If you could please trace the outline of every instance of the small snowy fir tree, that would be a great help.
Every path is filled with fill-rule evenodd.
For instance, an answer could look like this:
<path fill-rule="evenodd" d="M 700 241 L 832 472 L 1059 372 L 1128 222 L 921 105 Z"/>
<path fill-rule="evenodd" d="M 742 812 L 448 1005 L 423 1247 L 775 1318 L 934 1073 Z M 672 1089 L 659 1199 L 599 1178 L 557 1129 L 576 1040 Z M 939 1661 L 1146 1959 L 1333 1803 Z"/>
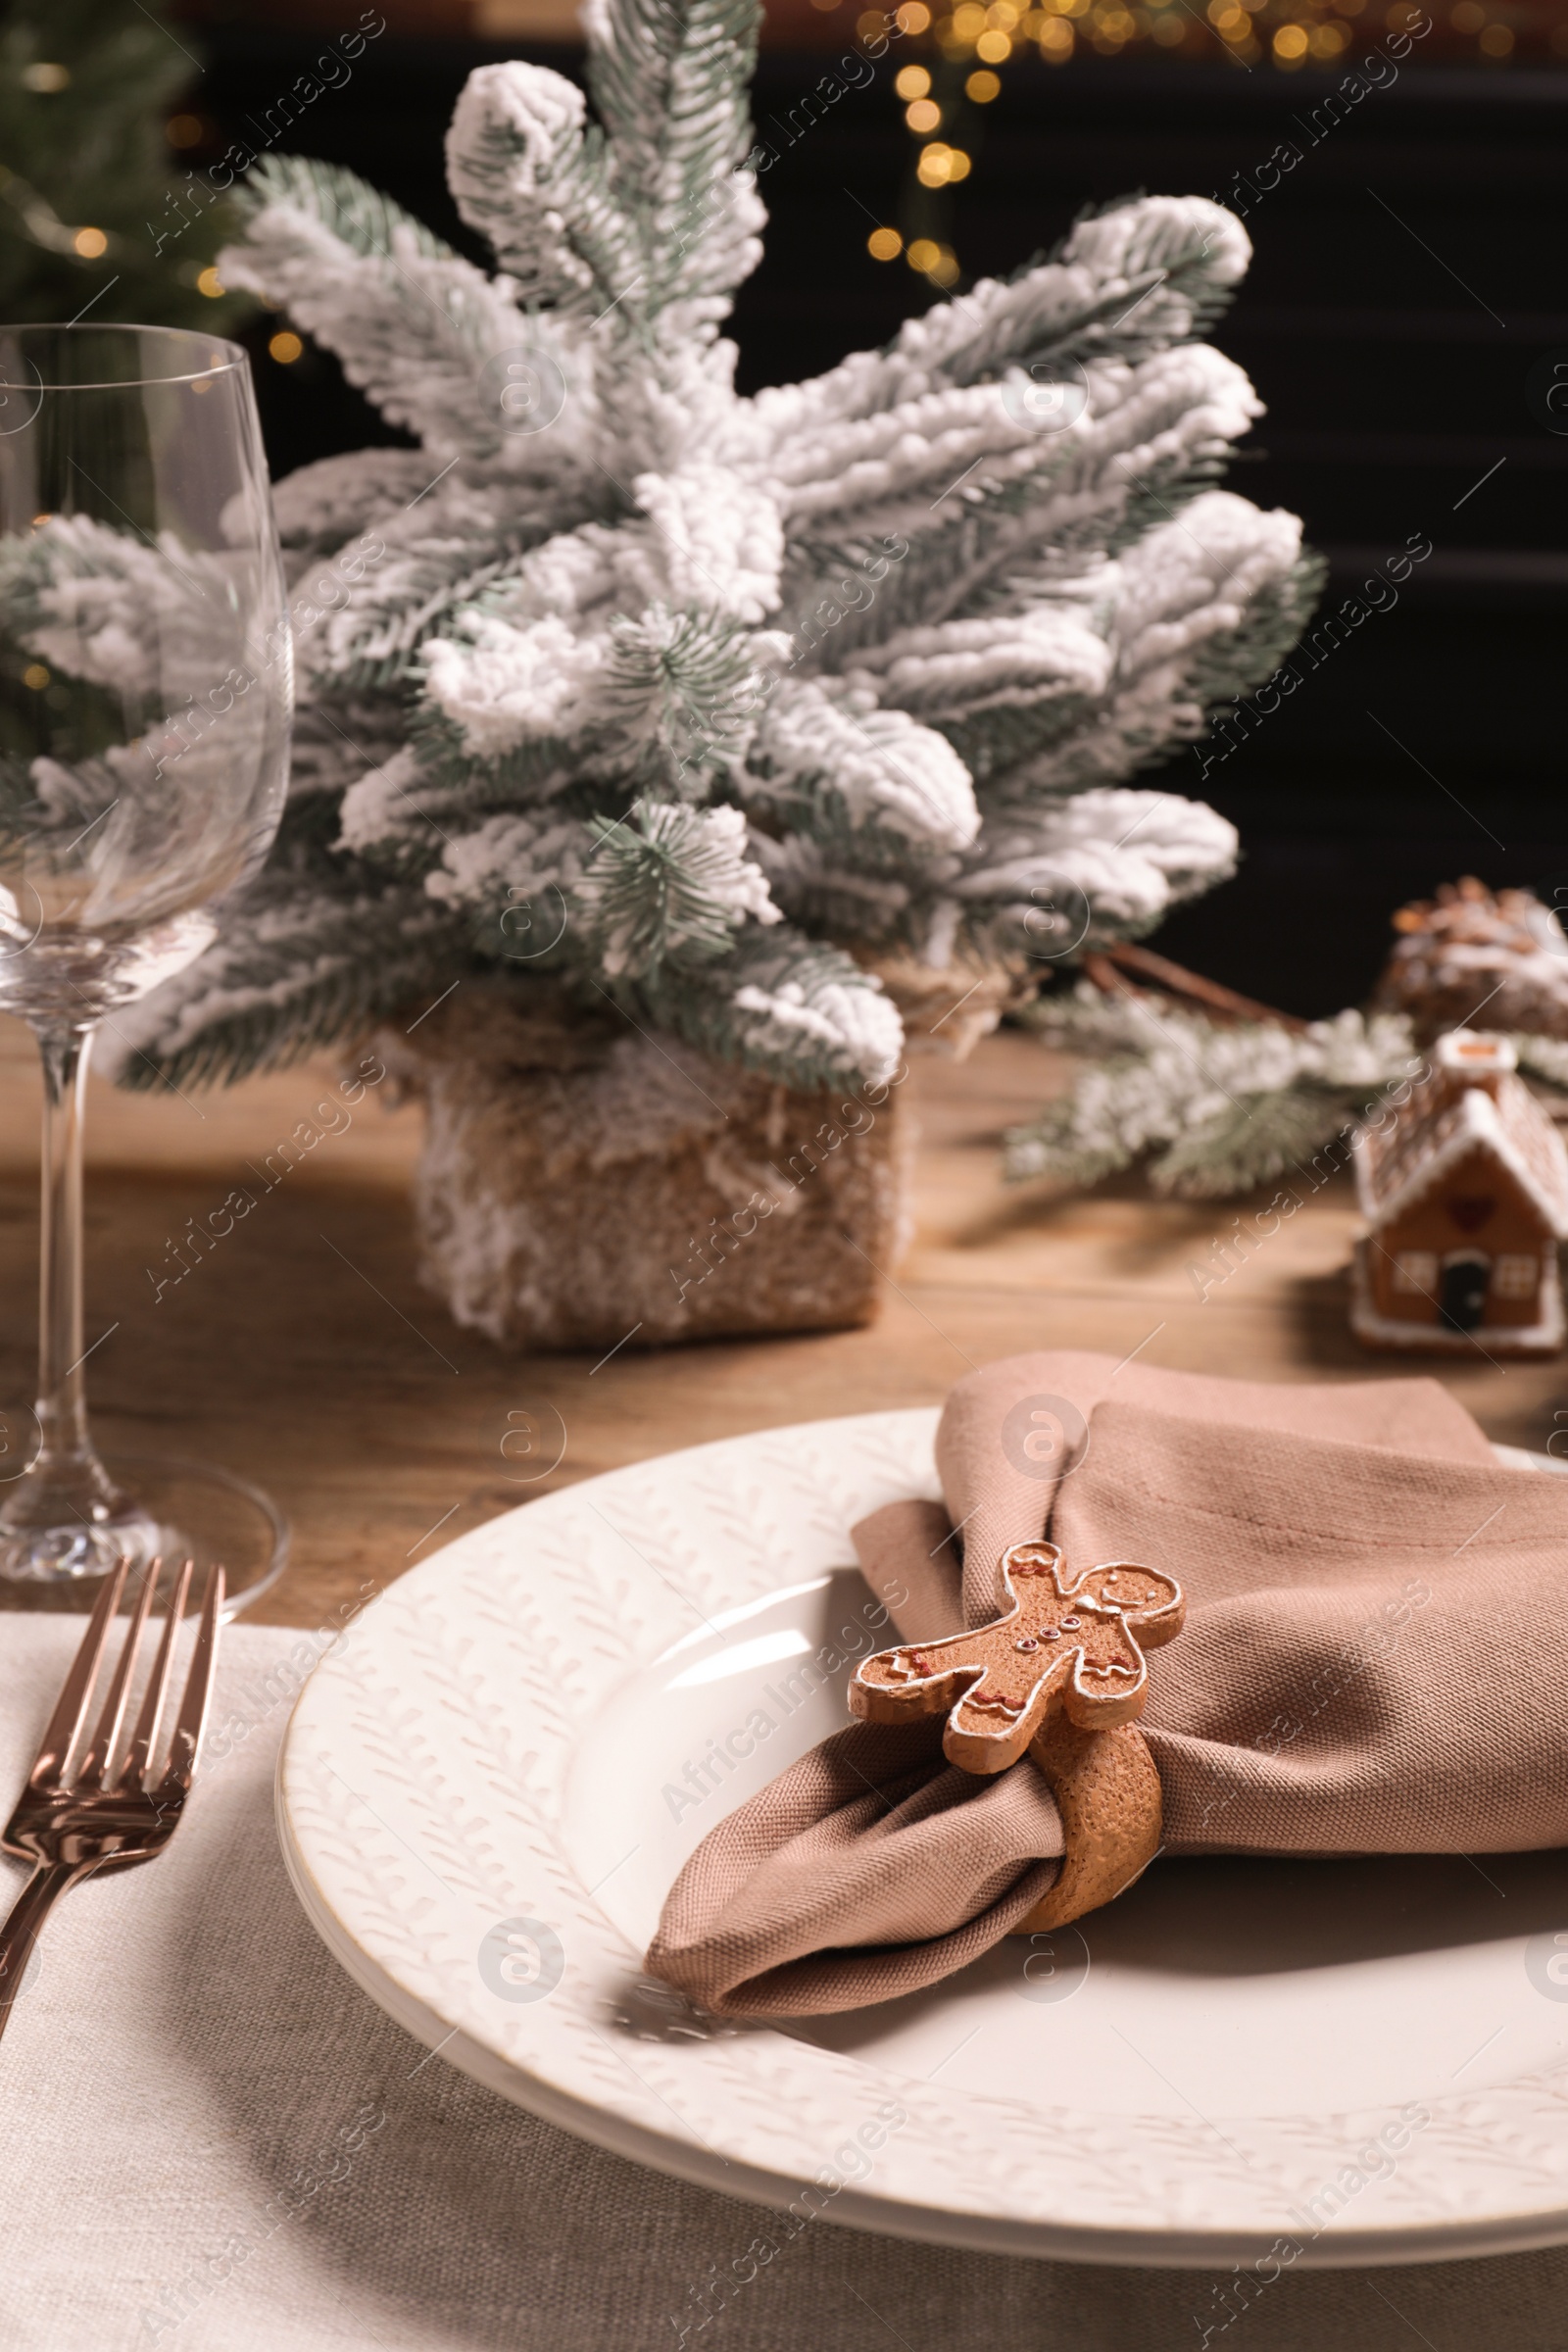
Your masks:
<path fill-rule="evenodd" d="M 1234 829 L 1204 806 L 1124 780 L 1201 733 L 1208 712 L 1261 681 L 1296 635 L 1316 579 L 1297 522 L 1212 486 L 1229 448 L 1260 413 L 1246 374 L 1200 339 L 1250 259 L 1240 223 L 1202 199 L 1141 198 L 1080 220 L 1054 259 L 937 304 L 893 340 L 811 380 L 739 398 L 721 325 L 764 224 L 746 103 L 758 23 L 754 0 L 587 0 L 588 91 L 524 62 L 481 67 L 461 96 L 446 146 L 453 197 L 500 264 L 488 276 L 346 171 L 297 158 L 269 161 L 251 178 L 246 238 L 222 257 L 223 279 L 286 310 L 418 447 L 370 449 L 307 466 L 278 486 L 277 512 L 296 585 L 300 703 L 292 798 L 271 859 L 201 960 L 119 1021 L 127 1082 L 238 1074 L 352 1032 L 483 970 L 604 1007 L 795 1086 L 852 1084 L 887 1073 L 901 1047 L 900 1016 L 873 970 L 879 958 L 1023 969 L 1070 897 L 1086 943 L 1138 934 L 1232 869 Z"/>

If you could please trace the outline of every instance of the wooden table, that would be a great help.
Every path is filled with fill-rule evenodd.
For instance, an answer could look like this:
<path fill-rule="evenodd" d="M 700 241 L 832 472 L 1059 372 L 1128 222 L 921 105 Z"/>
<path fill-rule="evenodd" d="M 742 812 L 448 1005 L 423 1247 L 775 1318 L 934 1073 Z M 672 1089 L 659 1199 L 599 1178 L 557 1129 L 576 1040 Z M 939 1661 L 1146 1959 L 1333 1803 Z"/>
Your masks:
<path fill-rule="evenodd" d="M 409 1194 L 421 1114 L 367 1095 L 347 1129 L 323 1141 L 182 1281 L 171 1247 L 189 1217 L 205 1217 L 328 1093 L 340 1064 L 329 1057 L 214 1094 L 133 1096 L 93 1080 L 89 1130 L 87 1327 L 96 1423 L 105 1442 L 213 1458 L 268 1487 L 294 1520 L 295 1553 L 284 1580 L 254 1612 L 257 1620 L 316 1626 L 364 1588 L 380 1587 L 457 1534 L 539 1492 L 681 1446 L 800 1419 L 935 1402 L 971 1365 L 1025 1348 L 1082 1347 L 1178 1367 L 1271 1380 L 1378 1379 L 1415 1368 L 1435 1370 L 1494 1439 L 1544 1446 L 1568 1385 L 1561 1363 L 1498 1366 L 1477 1354 L 1405 1364 L 1364 1354 L 1348 1331 L 1346 1270 L 1356 1218 L 1348 1181 L 1337 1179 L 1204 1297 L 1191 1272 L 1232 1229 L 1238 1204 L 1165 1203 L 1132 1181 L 1067 1200 L 1000 1182 L 997 1138 L 1064 1081 L 1065 1065 L 1021 1034 L 987 1039 L 967 1064 L 917 1061 L 907 1090 L 919 1127 L 915 1240 L 874 1326 L 862 1331 L 586 1356 L 509 1354 L 457 1326 L 416 1281 Z M 29 1034 L 0 1020 L 0 1403 L 30 1399 L 35 1370 L 37 1082 Z M 534 1486 L 501 1448 L 515 1416 L 555 1408 L 566 1429 L 561 1466 Z"/>

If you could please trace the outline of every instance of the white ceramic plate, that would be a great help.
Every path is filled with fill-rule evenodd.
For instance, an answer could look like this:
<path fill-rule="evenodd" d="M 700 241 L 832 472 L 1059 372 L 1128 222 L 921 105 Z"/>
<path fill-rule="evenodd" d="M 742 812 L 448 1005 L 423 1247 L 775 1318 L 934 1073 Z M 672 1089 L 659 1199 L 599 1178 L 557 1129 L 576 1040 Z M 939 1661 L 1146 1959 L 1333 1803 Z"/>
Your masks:
<path fill-rule="evenodd" d="M 483 1526 L 398 1581 L 321 1662 L 297 1704 L 279 1769 L 279 1817 L 286 1859 L 310 1917 L 350 1973 L 412 2033 L 501 2093 L 603 2145 L 693 2180 L 765 2202 L 788 2203 L 809 2181 L 827 2217 L 914 2238 L 1077 2259 L 1179 2265 L 1395 2263 L 1568 2240 L 1568 1879 L 1561 1856 L 1163 1863 L 1118 1904 L 1053 1938 L 1009 1939 L 959 1977 L 903 2002 L 791 2031 L 713 2024 L 640 1976 L 639 1957 L 677 1867 L 724 1811 L 846 1720 L 849 1658 L 889 1639 L 852 1562 L 849 1526 L 889 1498 L 935 1494 L 932 1410 L 821 1422 L 704 1446 L 582 1483 Z"/>

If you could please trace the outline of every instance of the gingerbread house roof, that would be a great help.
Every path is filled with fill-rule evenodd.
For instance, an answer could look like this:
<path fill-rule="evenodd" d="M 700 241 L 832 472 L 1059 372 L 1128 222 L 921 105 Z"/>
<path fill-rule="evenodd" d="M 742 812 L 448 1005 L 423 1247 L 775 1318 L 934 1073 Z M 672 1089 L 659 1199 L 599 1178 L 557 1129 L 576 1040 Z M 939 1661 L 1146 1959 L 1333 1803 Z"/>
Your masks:
<path fill-rule="evenodd" d="M 1379 1128 L 1359 1130 L 1354 1143 L 1359 1206 L 1374 1229 L 1386 1226 L 1433 1190 L 1449 1172 L 1475 1153 L 1490 1158 L 1506 1171 L 1540 1213 L 1544 1226 L 1559 1240 L 1568 1239 L 1568 1152 L 1545 1111 L 1513 1071 L 1511 1050 L 1491 1056 L 1485 1084 L 1463 1085 L 1464 1061 L 1439 1048 L 1439 1074 L 1413 1094 L 1408 1105 Z M 1466 1041 L 1460 1052 L 1471 1052 L 1481 1041 Z M 1458 1039 L 1445 1039 L 1443 1047 L 1453 1048 Z"/>

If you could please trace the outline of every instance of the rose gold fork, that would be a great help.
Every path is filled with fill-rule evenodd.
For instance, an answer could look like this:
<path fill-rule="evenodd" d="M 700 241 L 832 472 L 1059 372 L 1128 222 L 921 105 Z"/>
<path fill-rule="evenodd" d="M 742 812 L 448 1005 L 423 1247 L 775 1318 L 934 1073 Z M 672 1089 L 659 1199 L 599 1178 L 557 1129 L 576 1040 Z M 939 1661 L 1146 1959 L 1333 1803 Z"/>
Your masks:
<path fill-rule="evenodd" d="M 148 1567 L 95 1731 L 74 1774 L 69 1773 L 70 1757 L 84 1725 L 128 1566 L 123 1563 L 105 1581 L 26 1784 L 0 1841 L 5 1850 L 34 1864 L 34 1871 L 0 1930 L 0 2034 L 5 2031 L 45 1918 L 61 1894 L 97 1870 L 144 1862 L 160 1853 L 174 1834 L 190 1788 L 211 1690 L 223 1587 L 221 1566 L 210 1569 L 188 1676 L 166 1758 L 156 1769 L 152 1760 L 192 1568 L 186 1561 L 171 1597 L 164 1632 L 128 1748 L 117 1773 L 114 1767 L 138 1649 L 158 1579 L 159 1562 Z"/>

